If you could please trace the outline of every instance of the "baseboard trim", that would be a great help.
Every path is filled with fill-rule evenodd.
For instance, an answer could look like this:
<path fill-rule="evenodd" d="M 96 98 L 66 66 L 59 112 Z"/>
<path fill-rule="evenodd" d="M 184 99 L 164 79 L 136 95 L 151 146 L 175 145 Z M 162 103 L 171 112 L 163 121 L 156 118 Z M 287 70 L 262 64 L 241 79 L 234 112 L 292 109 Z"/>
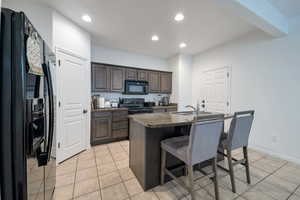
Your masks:
<path fill-rule="evenodd" d="M 300 158 L 293 157 L 288 155 L 286 155 L 282 153 L 274 151 L 262 146 L 253 144 L 249 144 L 249 147 L 260 152 L 265 153 L 269 155 L 277 157 L 294 163 L 300 165 Z"/>

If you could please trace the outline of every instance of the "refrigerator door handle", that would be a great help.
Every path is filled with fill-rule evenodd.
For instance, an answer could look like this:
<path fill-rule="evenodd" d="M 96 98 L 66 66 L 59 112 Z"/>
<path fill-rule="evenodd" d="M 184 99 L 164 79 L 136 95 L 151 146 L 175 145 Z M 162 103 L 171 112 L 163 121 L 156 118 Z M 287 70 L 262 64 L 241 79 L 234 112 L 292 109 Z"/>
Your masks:
<path fill-rule="evenodd" d="M 54 107 L 53 90 L 52 79 L 49 67 L 45 62 L 42 66 L 43 66 L 43 70 L 45 74 L 46 81 L 47 81 L 49 95 L 49 130 L 47 143 L 48 143 L 46 148 L 48 149 L 46 151 L 47 155 L 47 163 L 50 159 L 52 148 L 52 143 L 54 131 Z"/>

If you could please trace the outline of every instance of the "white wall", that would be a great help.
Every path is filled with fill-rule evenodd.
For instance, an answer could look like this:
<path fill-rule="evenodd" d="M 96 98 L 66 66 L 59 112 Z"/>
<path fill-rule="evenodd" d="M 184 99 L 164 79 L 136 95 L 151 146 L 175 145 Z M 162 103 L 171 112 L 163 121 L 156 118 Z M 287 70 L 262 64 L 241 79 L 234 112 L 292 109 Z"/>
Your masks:
<path fill-rule="evenodd" d="M 176 55 L 168 60 L 168 64 L 170 67 L 173 73 L 172 82 L 172 89 L 171 102 L 179 103 L 178 104 L 178 109 L 179 111 L 188 110 L 184 107 L 187 105 L 191 105 L 192 103 L 192 58 L 191 56 L 183 55 Z"/>
<path fill-rule="evenodd" d="M 178 109 L 181 110 L 186 110 L 185 106 L 187 105 L 191 105 L 192 103 L 192 75 L 193 77 L 192 70 L 192 57 L 190 56 L 184 55 L 180 55 L 179 64 L 179 79 L 178 83 L 180 92 L 178 97 L 178 105 L 179 103 Z"/>
<path fill-rule="evenodd" d="M 167 60 L 163 58 L 155 57 L 151 56 L 147 56 L 140 54 L 115 49 L 100 47 L 102 46 L 92 45 L 92 61 L 95 62 L 112 64 L 126 66 L 141 68 L 145 68 L 149 69 L 165 71 L 170 71 L 170 69 L 167 63 Z"/>
<path fill-rule="evenodd" d="M 16 11 L 23 11 L 37 30 L 42 37 L 48 45 L 50 48 L 52 45 L 52 9 L 39 2 L 35 0 L 6 0 L 2 2 L 2 7 L 8 8 L 12 9 Z"/>
<path fill-rule="evenodd" d="M 85 31 L 79 27 L 71 21 L 54 10 L 53 15 L 53 50 L 54 48 L 57 52 L 57 48 L 68 52 L 76 56 L 78 56 L 85 60 L 87 69 L 84 75 L 86 78 L 86 82 L 81 84 L 86 84 L 86 96 L 85 94 L 86 100 L 84 107 L 86 107 L 89 112 L 90 113 L 91 92 L 91 69 L 90 65 L 91 57 L 91 42 L 89 33 Z M 90 114 L 87 113 L 86 130 L 86 143 L 88 149 L 90 146 Z M 58 126 L 61 127 L 60 121 L 63 119 L 59 118 L 58 121 Z M 62 98 L 60 95 L 58 98 Z"/>
<path fill-rule="evenodd" d="M 173 73 L 172 74 L 172 93 L 170 97 L 170 101 L 173 102 L 177 102 L 178 104 L 179 94 L 179 61 L 179 54 L 168 59 L 168 64 L 170 68 Z"/>
<path fill-rule="evenodd" d="M 193 61 L 193 102 L 196 102 L 199 95 L 199 76 L 202 68 L 212 68 L 226 66 L 232 66 L 232 111 L 251 109 L 255 109 L 255 119 L 251 135 L 250 142 L 251 146 L 266 152 L 300 163 L 300 152 L 299 143 L 300 139 L 299 128 L 299 124 L 300 120 L 299 113 L 300 94 L 299 90 L 300 80 L 299 76 L 300 72 L 300 52 L 300 26 L 299 19 L 291 21 L 290 34 L 286 37 L 275 39 L 270 38 L 261 32 L 254 32 L 250 33 L 245 37 L 202 54 L 196 55 Z"/>
<path fill-rule="evenodd" d="M 61 48 L 70 51 L 75 54 L 87 59 L 90 60 L 91 56 L 91 41 L 89 33 L 79 27 L 71 21 L 57 12 L 53 11 L 53 44 L 54 50 L 56 47 Z"/>

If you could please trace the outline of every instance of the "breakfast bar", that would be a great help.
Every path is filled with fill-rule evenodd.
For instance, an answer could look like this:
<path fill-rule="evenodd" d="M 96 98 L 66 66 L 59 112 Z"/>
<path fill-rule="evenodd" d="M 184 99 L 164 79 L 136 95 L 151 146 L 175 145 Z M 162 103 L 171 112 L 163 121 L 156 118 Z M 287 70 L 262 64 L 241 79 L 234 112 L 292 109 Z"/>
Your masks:
<path fill-rule="evenodd" d="M 201 112 L 197 114 L 194 112 L 172 112 L 170 113 L 157 113 L 133 115 L 129 116 L 130 121 L 129 130 L 130 149 L 129 165 L 144 190 L 148 190 L 160 184 L 160 165 L 161 159 L 160 146 L 160 142 L 165 139 L 189 134 L 189 129 L 191 125 L 196 119 L 199 120 L 209 118 L 219 113 L 211 113 Z M 184 171 L 182 167 L 183 163 L 176 158 L 169 154 L 168 153 L 166 167 L 171 170 L 178 176 L 184 175 Z"/>

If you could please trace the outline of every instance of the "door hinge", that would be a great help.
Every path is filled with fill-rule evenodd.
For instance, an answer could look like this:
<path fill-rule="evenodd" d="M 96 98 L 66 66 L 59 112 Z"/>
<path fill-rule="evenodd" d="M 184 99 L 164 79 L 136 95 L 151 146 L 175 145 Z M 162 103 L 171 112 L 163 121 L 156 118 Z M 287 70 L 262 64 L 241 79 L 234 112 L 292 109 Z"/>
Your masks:
<path fill-rule="evenodd" d="M 60 148 L 60 142 L 58 142 L 58 148 Z"/>
<path fill-rule="evenodd" d="M 58 105 L 60 108 L 61 106 L 61 102 L 59 100 Z"/>
<path fill-rule="evenodd" d="M 58 60 L 58 65 L 61 66 L 61 60 Z"/>

